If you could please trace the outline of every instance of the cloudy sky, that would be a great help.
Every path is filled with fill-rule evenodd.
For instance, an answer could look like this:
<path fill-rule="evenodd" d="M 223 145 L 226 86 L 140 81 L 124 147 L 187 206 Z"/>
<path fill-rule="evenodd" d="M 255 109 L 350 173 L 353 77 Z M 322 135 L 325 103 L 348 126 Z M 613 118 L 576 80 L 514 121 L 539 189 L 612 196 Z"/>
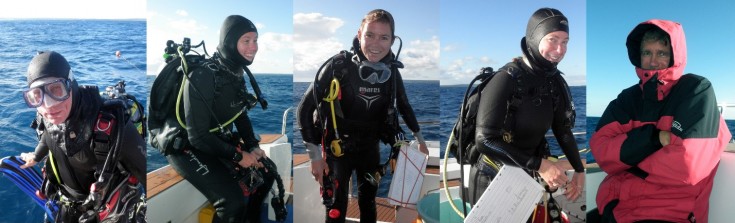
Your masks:
<path fill-rule="evenodd" d="M 292 1 L 253 1 L 247 2 L 232 0 L 218 0 L 216 4 L 204 4 L 200 1 L 188 0 L 173 1 L 147 1 L 147 39 L 148 43 L 147 52 L 148 74 L 157 74 L 163 63 L 162 55 L 167 40 L 173 40 L 180 44 L 184 37 L 189 37 L 194 45 L 204 40 L 210 56 L 215 51 L 219 41 L 219 30 L 222 23 L 227 16 L 234 14 L 239 14 L 251 20 L 258 27 L 259 39 L 259 49 L 253 64 L 248 68 L 255 73 L 293 74 L 293 55 L 292 36 L 293 28 L 292 24 L 293 6 Z"/>
<path fill-rule="evenodd" d="M 349 50 L 353 39 L 356 35 L 362 19 L 366 13 L 374 9 L 381 8 L 387 10 L 393 15 L 396 25 L 396 35 L 403 39 L 403 47 L 399 57 L 406 67 L 400 71 L 404 79 L 421 80 L 437 80 L 439 75 L 439 4 L 438 0 L 426 1 L 411 0 L 403 1 L 389 1 L 385 0 L 375 1 L 337 1 L 318 0 L 314 1 L 294 1 L 293 27 L 294 53 L 294 82 L 307 82 L 312 81 L 319 67 L 329 58 L 342 50 Z M 397 40 L 392 48 L 395 53 L 398 49 L 399 43 Z M 421 5 L 420 10 L 416 5 Z"/>

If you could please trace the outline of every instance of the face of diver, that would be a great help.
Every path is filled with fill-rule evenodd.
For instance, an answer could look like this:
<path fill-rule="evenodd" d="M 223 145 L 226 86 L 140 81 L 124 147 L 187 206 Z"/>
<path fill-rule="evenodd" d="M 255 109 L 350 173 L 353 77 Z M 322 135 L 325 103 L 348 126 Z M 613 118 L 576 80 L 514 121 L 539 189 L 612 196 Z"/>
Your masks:
<path fill-rule="evenodd" d="M 547 60 L 553 63 L 559 63 L 564 57 L 567 50 L 567 45 L 569 40 L 569 36 L 567 32 L 563 31 L 556 31 L 548 34 L 544 36 L 541 40 L 539 44 L 539 53 Z"/>
<path fill-rule="evenodd" d="M 44 94 L 43 101 L 39 107 L 37 107 L 37 111 L 44 117 L 44 119 L 56 125 L 63 123 L 68 117 L 70 113 L 72 102 L 72 91 L 67 91 L 68 96 L 65 100 L 61 101 L 56 100 L 47 94 L 54 94 L 51 92 L 43 92 Z M 55 82 L 63 78 L 49 77 L 37 80 L 31 83 L 30 88 L 34 88 L 43 86 L 48 89 L 47 85 Z"/>
<path fill-rule="evenodd" d="M 358 36 L 360 44 L 360 49 L 366 57 L 369 62 L 378 62 L 386 56 L 390 52 L 390 48 L 393 42 L 393 37 L 391 33 L 391 29 L 390 24 L 381 22 L 374 21 L 365 23 L 358 31 Z"/>
<path fill-rule="evenodd" d="M 255 32 L 247 32 L 240 37 L 237 42 L 237 49 L 239 54 L 245 59 L 252 63 L 258 50 L 258 34 Z"/>
<path fill-rule="evenodd" d="M 666 45 L 662 44 L 662 42 L 657 40 L 651 41 L 643 41 L 641 44 L 641 68 L 647 70 L 655 70 L 664 69 L 668 67 L 672 53 L 671 52 L 671 47 Z"/>

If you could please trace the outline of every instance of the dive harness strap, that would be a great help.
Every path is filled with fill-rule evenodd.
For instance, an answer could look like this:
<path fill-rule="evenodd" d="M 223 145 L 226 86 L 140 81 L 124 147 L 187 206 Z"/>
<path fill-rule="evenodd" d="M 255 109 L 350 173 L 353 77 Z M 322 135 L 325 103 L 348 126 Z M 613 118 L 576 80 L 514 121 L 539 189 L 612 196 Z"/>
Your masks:
<path fill-rule="evenodd" d="M 190 71 L 189 72 L 188 64 L 186 61 L 185 56 L 181 50 L 182 47 L 178 47 L 177 51 L 181 60 L 181 67 L 183 74 L 181 85 L 177 97 L 175 110 L 176 116 L 178 122 L 181 127 L 186 128 L 186 123 L 182 120 L 180 112 L 181 103 L 183 94 L 187 81 L 190 81 L 188 76 Z M 224 127 L 230 124 L 236 120 L 248 107 L 246 105 L 237 113 L 230 119 L 223 123 L 219 121 L 211 107 L 207 101 L 203 100 L 205 105 L 217 124 L 217 127 L 208 130 L 211 134 L 218 131 L 222 133 L 226 133 L 227 132 Z M 263 96 L 253 74 L 245 66 L 244 69 L 248 75 L 250 80 L 251 85 L 255 91 L 257 99 L 263 109 L 263 110 L 267 109 L 267 102 Z M 194 85 L 190 85 L 195 92 L 203 99 L 205 99 L 201 93 Z"/>

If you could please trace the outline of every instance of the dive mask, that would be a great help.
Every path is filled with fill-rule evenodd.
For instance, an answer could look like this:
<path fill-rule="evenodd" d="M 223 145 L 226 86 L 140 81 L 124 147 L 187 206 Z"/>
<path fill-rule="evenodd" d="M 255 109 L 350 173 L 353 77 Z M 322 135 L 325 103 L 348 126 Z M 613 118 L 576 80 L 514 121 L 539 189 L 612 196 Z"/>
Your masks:
<path fill-rule="evenodd" d="M 383 83 L 389 80 L 391 76 L 391 70 L 389 66 L 383 62 L 379 62 L 375 63 L 365 60 L 360 62 L 359 71 L 359 75 L 362 80 L 374 84 L 379 83 Z"/>
<path fill-rule="evenodd" d="M 67 79 L 59 79 L 54 81 L 37 86 L 35 86 L 23 91 L 23 95 L 26 103 L 28 107 L 32 108 L 36 108 L 40 106 L 45 103 L 47 107 L 52 106 L 64 101 L 69 98 L 71 89 L 71 81 Z M 47 101 L 46 95 L 53 100 Z"/>

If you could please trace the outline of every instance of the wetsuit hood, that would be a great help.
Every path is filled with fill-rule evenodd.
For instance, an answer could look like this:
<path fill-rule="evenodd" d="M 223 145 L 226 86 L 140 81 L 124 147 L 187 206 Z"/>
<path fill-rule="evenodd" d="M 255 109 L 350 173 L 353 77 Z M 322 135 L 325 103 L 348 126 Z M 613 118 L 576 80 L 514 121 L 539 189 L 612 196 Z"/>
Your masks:
<path fill-rule="evenodd" d="M 535 70 L 541 70 L 548 73 L 551 72 L 555 73 L 558 63 L 553 63 L 542 56 L 539 50 L 539 45 L 543 37 L 551 32 L 562 31 L 569 33 L 568 20 L 559 10 L 551 8 L 541 8 L 534 13 L 530 18 L 527 25 L 526 34 L 521 40 L 521 47 L 524 54 Z"/>
<path fill-rule="evenodd" d="M 641 23 L 633 29 L 627 38 L 626 44 L 630 61 L 635 67 L 636 73 L 640 80 L 639 86 L 643 89 L 645 84 L 649 82 L 652 78 L 656 78 L 658 83 L 656 89 L 657 100 L 662 100 L 670 91 L 672 87 L 676 84 L 683 74 L 684 69 L 686 65 L 686 42 L 683 27 L 677 22 L 656 19 L 652 19 Z M 672 54 L 669 68 L 657 70 L 646 70 L 641 68 L 641 59 L 640 54 L 642 38 L 646 31 L 653 29 L 660 29 L 669 35 L 670 42 L 672 50 Z"/>
<path fill-rule="evenodd" d="M 70 80 L 71 85 L 72 103 L 70 114 L 67 120 L 70 120 L 74 113 L 80 105 L 80 93 L 78 84 L 73 75 L 73 73 L 67 60 L 60 54 L 54 51 L 42 51 L 32 58 L 27 71 L 27 83 L 29 87 L 34 81 L 44 78 L 52 77 L 61 78 L 66 80 Z"/>
<path fill-rule="evenodd" d="M 240 55 L 237 49 L 237 42 L 242 35 L 249 32 L 258 32 L 255 26 L 251 21 L 244 17 L 239 15 L 231 15 L 226 18 L 221 27 L 220 32 L 220 40 L 217 49 L 223 59 L 232 62 L 226 62 L 229 64 L 233 64 L 237 66 L 244 67 L 253 63 Z"/>

